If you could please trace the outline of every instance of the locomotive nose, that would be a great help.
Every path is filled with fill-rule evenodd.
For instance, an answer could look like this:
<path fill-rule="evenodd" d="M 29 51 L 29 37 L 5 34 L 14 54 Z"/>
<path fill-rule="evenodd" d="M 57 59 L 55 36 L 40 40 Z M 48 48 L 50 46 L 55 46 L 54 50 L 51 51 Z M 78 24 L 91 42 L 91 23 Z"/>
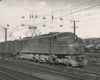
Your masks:
<path fill-rule="evenodd" d="M 73 45 L 75 52 L 78 51 L 79 51 L 79 43 L 74 43 L 74 47 Z"/>
<path fill-rule="evenodd" d="M 80 54 L 84 52 L 84 48 L 83 50 L 84 46 L 83 43 L 79 38 L 76 42 L 75 40 L 73 47 L 74 47 L 74 50 L 76 54 Z"/>
<path fill-rule="evenodd" d="M 74 47 L 79 47 L 79 43 L 74 43 Z"/>

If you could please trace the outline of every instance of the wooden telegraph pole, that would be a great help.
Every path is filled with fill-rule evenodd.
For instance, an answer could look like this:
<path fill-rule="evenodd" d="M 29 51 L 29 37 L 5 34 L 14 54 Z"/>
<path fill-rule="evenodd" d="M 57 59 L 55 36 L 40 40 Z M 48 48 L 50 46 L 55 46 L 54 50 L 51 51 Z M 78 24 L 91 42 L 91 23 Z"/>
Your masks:
<path fill-rule="evenodd" d="M 70 20 L 72 21 L 70 22 L 74 22 L 74 27 L 70 27 L 73 28 L 74 28 L 74 40 L 75 38 L 76 29 L 77 27 L 75 25 L 76 22 L 79 22 L 77 21 Z"/>

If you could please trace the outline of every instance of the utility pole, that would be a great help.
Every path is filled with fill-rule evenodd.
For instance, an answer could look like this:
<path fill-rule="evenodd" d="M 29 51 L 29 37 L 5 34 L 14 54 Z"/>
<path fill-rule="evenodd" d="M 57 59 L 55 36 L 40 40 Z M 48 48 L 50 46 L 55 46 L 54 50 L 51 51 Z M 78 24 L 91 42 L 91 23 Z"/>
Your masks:
<path fill-rule="evenodd" d="M 7 29 L 9 28 L 2 28 L 5 29 L 5 43 L 7 40 Z M 9 26 L 8 24 L 7 26 Z"/>
<path fill-rule="evenodd" d="M 7 40 L 7 28 L 2 28 L 5 29 L 5 43 Z"/>
<path fill-rule="evenodd" d="M 52 63 L 52 59 L 51 56 L 52 58 L 51 49 L 51 39 L 49 39 L 49 51 L 50 63 Z"/>
<path fill-rule="evenodd" d="M 70 27 L 73 28 L 74 28 L 74 39 L 75 39 L 75 35 L 76 31 L 75 29 L 78 27 L 75 26 L 75 22 L 79 22 L 77 21 L 71 20 L 71 22 L 74 22 L 74 27 Z"/>

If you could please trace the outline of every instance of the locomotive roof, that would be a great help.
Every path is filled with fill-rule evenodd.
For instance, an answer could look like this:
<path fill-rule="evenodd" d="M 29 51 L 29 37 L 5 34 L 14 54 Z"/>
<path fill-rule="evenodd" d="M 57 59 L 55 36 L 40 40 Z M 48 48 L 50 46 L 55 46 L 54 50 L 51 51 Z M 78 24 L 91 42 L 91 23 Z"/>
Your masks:
<path fill-rule="evenodd" d="M 46 38 L 56 36 L 58 36 L 62 34 L 66 36 L 71 35 L 73 36 L 74 34 L 71 32 L 50 32 L 49 34 L 45 34 L 37 36 L 31 37 L 32 38 L 28 37 L 30 38 L 26 38 L 19 40 L 13 40 L 16 41 L 27 40 L 31 39 L 40 38 Z M 6 41 L 9 42 L 13 42 L 11 41 Z M 0 43 L 4 43 L 2 42 L 0 42 Z"/>
<path fill-rule="evenodd" d="M 5 43 L 5 41 L 3 42 L 0 42 L 1 43 Z M 11 41 L 6 41 L 7 42 L 13 42 Z"/>
<path fill-rule="evenodd" d="M 26 40 L 38 38 L 45 38 L 50 37 L 57 36 L 62 34 L 67 36 L 70 35 L 75 35 L 71 32 L 59 32 L 61 33 L 57 32 L 52 32 L 48 34 L 38 35 L 40 36 L 35 36 L 31 38 L 30 37 L 22 39 L 20 40 Z"/>

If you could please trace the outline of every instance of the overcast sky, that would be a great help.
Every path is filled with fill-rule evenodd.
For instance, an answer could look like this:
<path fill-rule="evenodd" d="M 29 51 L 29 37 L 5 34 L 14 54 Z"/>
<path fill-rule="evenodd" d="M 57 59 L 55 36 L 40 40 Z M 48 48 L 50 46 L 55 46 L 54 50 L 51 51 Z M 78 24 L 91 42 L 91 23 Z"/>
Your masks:
<path fill-rule="evenodd" d="M 72 11 L 70 10 L 73 9 L 72 12 L 82 10 L 86 8 L 90 7 L 94 5 L 100 5 L 100 1 L 98 0 L 3 0 L 1 1 L 0 2 L 0 41 L 4 41 L 4 30 L 3 28 L 7 27 L 7 24 L 9 24 L 8 35 L 8 40 L 12 39 L 16 39 L 20 36 L 24 37 L 27 30 L 28 30 L 28 26 L 25 26 L 26 29 L 22 29 L 20 28 L 23 28 L 20 24 L 28 19 L 29 19 L 30 13 L 30 9 L 31 11 L 32 9 L 31 14 L 33 10 L 33 15 L 38 15 L 45 14 L 40 18 L 34 21 L 35 20 L 31 21 L 32 26 L 34 24 L 42 23 L 38 25 L 36 25 L 41 32 L 42 34 L 54 31 L 65 32 L 73 32 L 73 28 L 70 27 L 73 27 L 73 22 L 70 22 L 70 20 L 80 21 L 75 23 L 78 28 L 76 29 L 76 33 L 79 37 L 83 38 L 92 37 L 100 37 L 100 26 L 99 28 L 100 22 L 100 8 L 99 8 L 100 6 L 97 6 L 88 10 L 81 11 L 74 14 L 67 15 L 68 13 Z M 52 11 L 54 12 L 53 14 L 54 18 L 58 17 L 57 19 L 53 20 L 53 24 L 52 21 L 52 20 L 48 22 L 45 22 L 51 19 L 50 18 L 52 14 L 49 14 L 47 17 L 45 13 L 51 13 Z M 46 21 L 40 19 L 44 18 L 42 17 L 44 16 L 49 19 L 44 20 Z M 55 13 L 56 10 L 61 10 L 63 9 L 67 9 L 62 11 L 57 12 Z M 59 17 L 62 16 L 63 21 L 61 22 Z M 74 6 L 76 5 L 79 5 L 77 9 L 77 6 L 74 10 Z M 12 36 L 9 36 L 10 32 L 14 32 L 12 34 Z M 45 27 L 44 29 L 43 24 L 47 25 L 46 29 Z M 30 24 L 29 20 L 28 22 L 24 23 L 25 24 Z M 62 27 L 58 26 L 61 24 L 64 26 Z M 80 5 L 78 4 L 83 4 L 81 3 L 85 3 L 84 5 Z M 22 18 L 23 15 L 26 18 Z M 17 32 L 17 29 L 21 29 L 22 30 L 18 30 Z M 62 15 L 66 15 L 65 17 Z M 19 26 L 16 28 L 14 27 Z M 67 12 L 66 10 L 67 10 L 69 11 Z M 72 8 L 68 8 L 71 7 L 72 7 Z"/>

